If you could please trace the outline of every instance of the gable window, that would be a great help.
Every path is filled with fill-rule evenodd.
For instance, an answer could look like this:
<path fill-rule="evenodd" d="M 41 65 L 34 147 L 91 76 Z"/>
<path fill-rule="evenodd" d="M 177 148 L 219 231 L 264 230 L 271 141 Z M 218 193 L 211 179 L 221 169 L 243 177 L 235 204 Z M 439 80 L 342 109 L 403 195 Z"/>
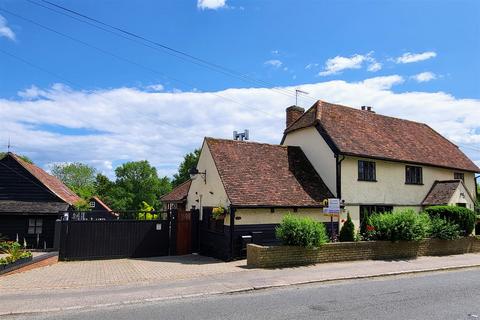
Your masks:
<path fill-rule="evenodd" d="M 34 218 L 30 218 L 28 221 L 28 234 L 42 234 L 43 228 L 43 221 L 42 219 Z"/>
<path fill-rule="evenodd" d="M 376 163 L 372 161 L 368 161 L 360 160 L 358 162 L 358 180 L 361 181 L 376 181 Z"/>
<path fill-rule="evenodd" d="M 463 180 L 461 181 L 465 182 L 464 179 L 464 173 L 458 172 L 454 172 L 454 179 L 459 180 Z"/>
<path fill-rule="evenodd" d="M 422 167 L 414 166 L 406 166 L 406 176 L 405 183 L 408 184 L 423 184 L 423 180 Z"/>
<path fill-rule="evenodd" d="M 91 208 L 95 208 L 95 202 L 93 201 L 92 200 L 89 204 L 89 205 Z"/>

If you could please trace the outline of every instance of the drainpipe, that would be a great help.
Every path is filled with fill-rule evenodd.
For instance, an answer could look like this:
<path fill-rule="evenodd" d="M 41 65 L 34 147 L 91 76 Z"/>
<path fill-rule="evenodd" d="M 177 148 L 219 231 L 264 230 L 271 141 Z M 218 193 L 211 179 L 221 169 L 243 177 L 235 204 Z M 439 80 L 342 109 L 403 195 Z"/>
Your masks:
<path fill-rule="evenodd" d="M 345 156 L 343 155 L 335 154 L 336 162 L 336 195 L 338 199 L 341 199 L 341 163 L 345 158 Z"/>
<path fill-rule="evenodd" d="M 234 235 L 235 217 L 235 213 L 236 209 L 231 205 L 230 206 L 230 230 L 230 261 L 234 259 L 234 251 L 233 253 L 234 247 Z"/>

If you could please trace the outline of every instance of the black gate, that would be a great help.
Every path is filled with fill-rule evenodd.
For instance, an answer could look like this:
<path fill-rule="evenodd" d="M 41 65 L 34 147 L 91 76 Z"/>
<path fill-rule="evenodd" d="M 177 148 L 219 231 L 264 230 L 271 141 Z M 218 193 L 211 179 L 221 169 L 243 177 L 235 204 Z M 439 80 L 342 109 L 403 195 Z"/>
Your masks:
<path fill-rule="evenodd" d="M 168 220 L 112 220 L 108 221 L 58 221 L 59 255 L 59 260 L 84 260 L 95 259 L 147 257 L 168 255 L 170 250 L 170 243 L 169 239 L 170 229 L 170 224 Z"/>

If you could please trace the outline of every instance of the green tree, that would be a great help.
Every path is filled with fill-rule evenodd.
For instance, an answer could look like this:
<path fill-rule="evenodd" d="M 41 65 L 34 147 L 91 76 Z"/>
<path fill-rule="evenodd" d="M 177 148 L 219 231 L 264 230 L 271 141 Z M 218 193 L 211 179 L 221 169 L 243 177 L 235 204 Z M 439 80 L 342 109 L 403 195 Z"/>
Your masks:
<path fill-rule="evenodd" d="M 350 242 L 355 241 L 355 228 L 350 216 L 350 213 L 347 213 L 347 219 L 343 225 L 340 232 L 339 239 L 342 242 Z"/>
<path fill-rule="evenodd" d="M 73 163 L 65 164 L 55 164 L 52 169 L 52 174 L 59 179 L 73 191 L 83 199 L 89 199 L 95 192 L 95 179 L 96 169 L 88 165 L 78 162 Z"/>
<path fill-rule="evenodd" d="M 164 194 L 168 193 L 171 189 L 171 184 L 168 177 L 159 178 L 155 167 L 151 166 L 148 161 L 144 160 L 145 161 L 127 162 L 115 169 L 116 179 L 115 186 L 112 191 L 112 195 L 115 199 L 117 206 L 124 210 L 131 211 L 141 209 L 143 200 L 155 208 L 160 208 L 160 202 L 159 198 Z M 128 214 L 124 217 L 134 218 L 134 214 Z"/>
<path fill-rule="evenodd" d="M 200 154 L 200 149 L 195 149 L 194 151 L 185 155 L 183 160 L 180 164 L 179 166 L 178 173 L 174 174 L 172 184 L 173 187 L 175 187 L 186 181 L 190 179 L 189 172 L 190 168 L 194 167 L 197 165 Z"/>

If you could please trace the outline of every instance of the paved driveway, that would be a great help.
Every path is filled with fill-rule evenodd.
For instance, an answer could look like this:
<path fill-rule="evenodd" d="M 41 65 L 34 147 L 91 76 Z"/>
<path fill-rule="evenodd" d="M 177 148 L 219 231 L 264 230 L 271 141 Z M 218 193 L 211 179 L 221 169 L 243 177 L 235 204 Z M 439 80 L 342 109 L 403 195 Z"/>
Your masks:
<path fill-rule="evenodd" d="M 185 256 L 159 257 L 154 258 L 105 260 L 60 262 L 51 266 L 31 270 L 21 273 L 0 277 L 0 292 L 10 290 L 15 291 L 24 290 L 70 288 L 95 287 L 130 284 L 135 283 L 153 283 L 165 280 L 177 280 L 195 278 L 212 275 L 245 271 L 246 260 L 223 262 L 212 258 L 196 255 L 187 255 Z"/>

